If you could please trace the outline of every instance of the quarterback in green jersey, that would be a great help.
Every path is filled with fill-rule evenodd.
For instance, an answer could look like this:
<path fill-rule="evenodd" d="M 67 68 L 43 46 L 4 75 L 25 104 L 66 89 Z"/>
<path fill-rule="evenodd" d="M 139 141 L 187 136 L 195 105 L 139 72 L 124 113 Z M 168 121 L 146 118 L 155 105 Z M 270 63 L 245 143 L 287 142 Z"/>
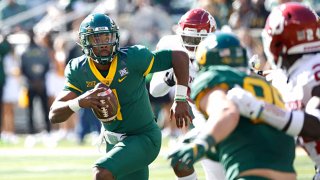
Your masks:
<path fill-rule="evenodd" d="M 207 124 L 205 129 L 192 141 L 188 144 L 184 145 L 170 154 L 171 161 L 171 165 L 183 167 L 190 166 L 201 158 L 213 153 L 217 155 L 219 160 L 223 165 L 226 171 L 226 175 L 228 179 L 248 179 L 252 180 L 267 179 L 297 179 L 293 165 L 295 155 L 295 145 L 294 138 L 287 135 L 283 132 L 263 123 L 260 119 L 250 119 L 240 115 L 237 105 L 227 97 L 227 91 L 237 85 L 250 92 L 257 97 L 280 107 L 284 108 L 284 104 L 277 90 L 260 77 L 247 75 L 248 73 L 238 70 L 239 67 L 246 67 L 247 60 L 245 49 L 241 47 L 238 39 L 234 34 L 221 32 L 215 32 L 200 43 L 197 52 L 197 63 L 201 69 L 194 81 L 191 87 L 191 96 L 194 100 L 197 107 L 207 118 Z"/>
<path fill-rule="evenodd" d="M 155 121 L 155 117 L 152 111 L 146 86 L 145 76 L 149 73 L 160 71 L 173 68 L 176 75 L 179 86 L 176 93 L 176 100 L 173 104 L 171 111 L 171 117 L 175 118 L 177 123 L 183 123 L 182 121 L 190 120 L 189 107 L 186 101 L 188 77 L 189 77 L 188 56 L 185 52 L 167 50 L 151 52 L 146 47 L 138 45 L 123 48 L 119 48 L 119 29 L 111 18 L 104 14 L 97 13 L 88 15 L 82 22 L 79 31 L 80 44 L 83 50 L 84 55 L 71 60 L 65 69 L 66 83 L 64 90 L 56 99 L 50 109 L 49 117 L 52 123 L 58 123 L 66 121 L 69 116 L 81 108 L 93 108 L 99 111 L 99 107 L 103 106 L 100 100 L 107 100 L 106 96 L 97 96 L 97 94 L 105 91 L 105 88 L 94 88 L 96 84 L 100 82 L 109 86 L 116 97 L 118 102 L 118 109 L 116 117 L 108 122 L 103 122 L 104 129 L 103 133 L 106 140 L 107 146 L 106 154 L 97 161 L 94 167 L 94 180 L 124 179 L 133 180 L 131 179 L 147 180 L 149 175 L 148 165 L 153 162 L 159 153 L 161 145 L 161 132 Z"/>

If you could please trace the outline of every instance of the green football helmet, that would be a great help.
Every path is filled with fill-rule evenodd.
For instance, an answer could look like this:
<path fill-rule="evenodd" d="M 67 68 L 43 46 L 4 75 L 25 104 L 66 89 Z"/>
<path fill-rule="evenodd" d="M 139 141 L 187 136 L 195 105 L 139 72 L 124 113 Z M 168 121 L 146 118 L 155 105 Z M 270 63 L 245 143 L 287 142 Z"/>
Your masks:
<path fill-rule="evenodd" d="M 86 17 L 82 22 L 79 29 L 79 33 L 80 45 L 83 51 L 86 55 L 90 57 L 96 62 L 102 64 L 106 64 L 112 61 L 115 55 L 117 54 L 119 46 L 119 28 L 112 19 L 108 16 L 104 14 L 100 13 L 94 13 L 96 14 L 91 14 Z M 109 53 L 102 53 L 104 47 L 111 46 L 111 49 Z M 96 51 L 93 51 L 95 47 Z"/>
<path fill-rule="evenodd" d="M 242 47 L 239 40 L 235 34 L 218 31 L 211 34 L 204 40 L 199 44 L 196 54 L 196 65 L 199 69 L 210 66 L 215 65 L 226 65 L 244 70 L 248 70 L 248 60 L 245 48 Z"/>

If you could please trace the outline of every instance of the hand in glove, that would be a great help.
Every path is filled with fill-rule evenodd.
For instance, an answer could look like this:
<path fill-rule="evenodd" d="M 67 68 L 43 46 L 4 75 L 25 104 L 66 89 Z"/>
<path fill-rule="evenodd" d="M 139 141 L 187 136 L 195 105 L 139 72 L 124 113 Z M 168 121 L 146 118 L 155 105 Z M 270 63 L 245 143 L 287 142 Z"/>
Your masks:
<path fill-rule="evenodd" d="M 264 105 L 263 101 L 260 101 L 249 92 L 245 90 L 239 86 L 236 86 L 227 92 L 227 98 L 233 101 L 238 107 L 241 115 L 242 115 L 250 119 L 255 120 L 259 118 L 263 109 L 263 105 Z"/>
<path fill-rule="evenodd" d="M 193 164 L 203 157 L 205 156 L 209 149 L 215 145 L 215 141 L 211 135 L 206 135 L 201 137 L 197 137 L 194 141 L 188 144 L 182 144 L 182 146 L 171 153 L 168 157 L 168 159 L 171 159 L 171 166 L 173 167 L 178 166 L 179 169 L 183 169 L 185 166 L 189 168 L 191 168 Z"/>
<path fill-rule="evenodd" d="M 174 72 L 170 71 L 172 72 L 166 72 L 166 74 L 164 78 L 164 82 L 169 86 L 171 87 L 175 85 L 176 83 L 174 77 Z"/>

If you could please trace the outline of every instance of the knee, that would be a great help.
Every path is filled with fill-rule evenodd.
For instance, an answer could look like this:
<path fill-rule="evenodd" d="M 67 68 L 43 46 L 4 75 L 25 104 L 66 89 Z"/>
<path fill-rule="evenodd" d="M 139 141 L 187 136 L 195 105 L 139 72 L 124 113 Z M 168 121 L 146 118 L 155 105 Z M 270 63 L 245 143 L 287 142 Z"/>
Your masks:
<path fill-rule="evenodd" d="M 112 174 L 109 170 L 103 168 L 95 167 L 94 166 L 93 172 L 94 180 L 114 180 L 114 178 Z"/>

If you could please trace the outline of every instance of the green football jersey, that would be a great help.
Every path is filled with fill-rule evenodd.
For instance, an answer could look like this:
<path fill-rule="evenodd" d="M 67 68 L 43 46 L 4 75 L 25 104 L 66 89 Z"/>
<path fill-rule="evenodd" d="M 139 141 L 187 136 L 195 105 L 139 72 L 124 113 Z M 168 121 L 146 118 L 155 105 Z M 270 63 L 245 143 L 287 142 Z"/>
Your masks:
<path fill-rule="evenodd" d="M 287 135 L 283 132 L 263 123 L 258 119 L 253 121 L 241 116 L 237 128 L 224 140 L 220 143 L 216 147 L 219 160 L 224 166 L 226 170 L 227 179 L 233 179 L 238 176 L 239 173 L 249 169 L 264 168 L 288 172 L 294 172 L 293 162 L 295 157 L 295 145 L 294 138 Z M 212 66 L 202 71 L 201 71 L 195 79 L 191 87 L 191 96 L 195 101 L 197 105 L 202 94 L 207 90 L 218 86 L 227 90 L 237 85 L 242 87 L 257 97 L 280 107 L 284 107 L 284 104 L 278 91 L 263 79 L 255 76 L 251 76 L 227 66 Z"/>
<path fill-rule="evenodd" d="M 65 89 L 76 93 L 79 95 L 93 88 L 97 83 L 101 82 L 109 86 L 117 97 L 119 103 L 117 116 L 115 120 L 109 123 L 103 123 L 104 127 L 108 130 L 113 132 L 131 134 L 136 134 L 145 131 L 151 124 L 155 122 L 155 118 L 150 104 L 148 92 L 146 88 L 146 80 L 145 76 L 149 73 L 165 70 L 172 67 L 171 50 L 166 50 L 159 52 L 152 52 L 143 46 L 137 45 L 120 49 L 117 55 L 110 65 L 109 71 L 99 71 L 95 66 L 93 60 L 83 55 L 83 56 L 73 59 L 69 62 L 65 70 L 65 74 L 67 81 Z"/>

